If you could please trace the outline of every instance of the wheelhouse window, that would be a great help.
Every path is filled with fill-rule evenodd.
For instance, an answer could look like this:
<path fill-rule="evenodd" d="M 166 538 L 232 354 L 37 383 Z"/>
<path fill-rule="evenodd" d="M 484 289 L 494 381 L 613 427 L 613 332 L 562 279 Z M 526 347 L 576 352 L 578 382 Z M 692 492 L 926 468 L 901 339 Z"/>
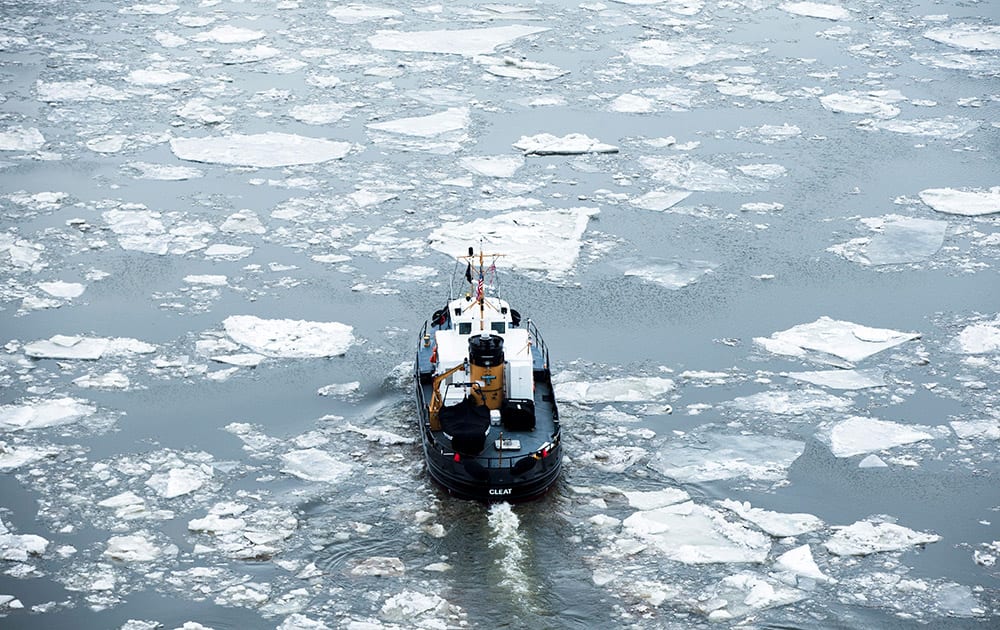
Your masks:
<path fill-rule="evenodd" d="M 492 330 L 497 333 L 502 334 L 506 332 L 506 322 L 493 322 L 491 325 Z"/>
<path fill-rule="evenodd" d="M 472 326 L 471 322 L 460 322 L 458 325 L 458 330 L 459 334 L 464 335 L 471 334 Z"/>

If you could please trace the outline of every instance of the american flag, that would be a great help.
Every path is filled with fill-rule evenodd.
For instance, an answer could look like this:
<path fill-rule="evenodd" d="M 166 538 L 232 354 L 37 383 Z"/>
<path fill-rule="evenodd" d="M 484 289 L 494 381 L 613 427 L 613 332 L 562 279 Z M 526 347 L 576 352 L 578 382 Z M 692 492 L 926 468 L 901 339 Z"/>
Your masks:
<path fill-rule="evenodd" d="M 477 289 L 477 295 L 476 299 L 481 300 L 484 295 L 484 277 L 481 270 L 478 276 Z"/>

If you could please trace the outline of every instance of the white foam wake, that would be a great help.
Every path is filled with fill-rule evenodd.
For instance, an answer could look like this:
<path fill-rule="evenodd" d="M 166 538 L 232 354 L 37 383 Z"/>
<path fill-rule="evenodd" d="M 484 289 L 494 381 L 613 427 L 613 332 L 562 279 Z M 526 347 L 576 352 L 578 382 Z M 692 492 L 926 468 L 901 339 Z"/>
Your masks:
<path fill-rule="evenodd" d="M 489 543 L 490 548 L 500 552 L 495 561 L 502 577 L 500 584 L 510 589 L 513 594 L 521 598 L 527 598 L 532 590 L 529 578 L 523 571 L 525 540 L 519 529 L 520 521 L 509 503 L 497 503 L 490 506 L 488 520 L 491 535 Z"/>

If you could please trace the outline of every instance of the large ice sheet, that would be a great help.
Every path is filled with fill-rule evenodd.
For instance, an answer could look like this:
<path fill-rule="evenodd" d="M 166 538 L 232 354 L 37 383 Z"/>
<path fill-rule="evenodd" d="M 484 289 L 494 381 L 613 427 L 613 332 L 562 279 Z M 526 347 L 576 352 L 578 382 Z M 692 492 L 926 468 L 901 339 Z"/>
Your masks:
<path fill-rule="evenodd" d="M 497 48 L 523 37 L 547 31 L 548 28 L 517 25 L 469 29 L 416 31 L 400 31 L 380 30 L 374 35 L 368 37 L 369 44 L 375 49 L 406 52 L 426 52 L 470 56 L 493 53 Z"/>
<path fill-rule="evenodd" d="M 753 341 L 769 351 L 778 354 L 799 357 L 807 356 L 808 351 L 816 351 L 854 362 L 860 361 L 879 352 L 920 337 L 920 333 L 909 333 L 869 327 L 845 321 L 835 320 L 825 315 L 810 324 L 801 324 L 786 330 L 772 334 L 770 338 L 756 337 Z"/>
<path fill-rule="evenodd" d="M 770 538 L 743 525 L 726 520 L 720 511 L 689 501 L 681 503 L 633 513 L 622 522 L 622 532 L 643 541 L 670 559 L 687 564 L 747 562 L 763 563 L 771 547 Z"/>
<path fill-rule="evenodd" d="M 980 216 L 1000 212 L 1000 185 L 987 189 L 954 189 L 950 188 L 928 189 L 922 190 L 919 194 L 921 200 L 936 211 L 948 214 L 967 216 Z"/>
<path fill-rule="evenodd" d="M 350 143 L 277 132 L 268 132 L 259 134 L 237 134 L 191 138 L 185 137 L 175 137 L 170 140 L 170 147 L 177 158 L 198 162 L 265 168 L 320 163 L 345 157 L 355 146 Z"/>
<path fill-rule="evenodd" d="M 422 137 L 431 137 L 448 132 L 462 130 L 468 126 L 470 118 L 468 107 L 454 107 L 431 115 L 404 118 L 388 121 L 368 124 L 368 128 L 399 134 Z"/>
<path fill-rule="evenodd" d="M 487 248 L 507 256 L 498 261 L 498 265 L 510 265 L 516 269 L 541 275 L 551 280 L 560 280 L 571 271 L 577 260 L 582 244 L 581 240 L 590 218 L 598 214 L 597 208 L 579 207 L 563 209 L 538 211 L 517 211 L 486 218 L 480 218 L 468 223 L 446 223 L 429 234 L 430 247 L 454 257 L 466 254 L 468 247 L 482 239 Z"/>
<path fill-rule="evenodd" d="M 257 353 L 270 357 L 295 358 L 311 358 L 343 355 L 354 342 L 353 327 L 337 322 L 318 322 L 284 319 L 265 319 L 254 316 L 237 316 L 229 316 L 223 323 L 227 335 L 235 341 L 250 348 Z"/>
<path fill-rule="evenodd" d="M 851 457 L 858 454 L 869 453 L 933 438 L 932 434 L 924 430 L 926 427 L 915 427 L 868 417 L 855 416 L 836 423 L 821 435 L 829 445 L 833 454 L 837 457 Z"/>
<path fill-rule="evenodd" d="M 738 478 L 766 481 L 778 481 L 784 479 L 791 464 L 803 453 L 805 445 L 802 441 L 768 436 L 705 434 L 695 444 L 669 444 L 652 458 L 649 465 L 655 470 L 680 482 L 691 483 Z"/>

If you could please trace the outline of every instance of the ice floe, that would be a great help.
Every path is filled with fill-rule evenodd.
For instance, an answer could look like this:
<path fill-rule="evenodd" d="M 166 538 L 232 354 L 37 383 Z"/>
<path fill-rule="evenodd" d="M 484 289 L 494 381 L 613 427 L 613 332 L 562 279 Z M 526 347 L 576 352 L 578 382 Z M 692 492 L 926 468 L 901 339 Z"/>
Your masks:
<path fill-rule="evenodd" d="M 367 126 L 374 142 L 387 145 L 402 150 L 416 150 L 447 154 L 457 152 L 468 138 L 467 131 L 470 121 L 470 113 L 468 107 L 452 107 L 440 112 L 423 116 L 410 117 L 368 124 Z"/>
<path fill-rule="evenodd" d="M 835 527 L 836 531 L 823 545 L 831 553 L 841 556 L 857 556 L 883 552 L 903 550 L 913 546 L 933 543 L 941 540 L 941 536 L 917 531 L 892 523 L 863 520 L 848 526 Z"/>
<path fill-rule="evenodd" d="M 462 167 L 476 174 L 489 177 L 510 178 L 524 165 L 524 158 L 520 156 L 496 155 L 498 156 L 469 156 L 460 158 L 457 163 Z"/>
<path fill-rule="evenodd" d="M 969 51 L 991 51 L 1000 50 L 1000 26 L 991 24 L 970 24 L 960 23 L 946 27 L 930 29 L 924 32 L 924 37 L 943 44 Z"/>
<path fill-rule="evenodd" d="M 436 229 L 429 235 L 430 247 L 451 256 L 464 255 L 467 251 L 470 234 L 482 237 L 488 246 L 501 246 L 508 258 L 497 261 L 502 264 L 509 261 L 515 269 L 543 276 L 551 280 L 561 280 L 571 271 L 576 263 L 582 244 L 581 240 L 590 218 L 598 214 L 597 208 L 580 207 L 563 209 L 536 211 L 522 210 L 486 218 L 477 219 L 469 223 L 449 222 Z"/>
<path fill-rule="evenodd" d="M 423 52 L 472 56 L 493 53 L 497 48 L 515 41 L 520 38 L 548 31 L 548 28 L 517 25 L 507 25 L 487 28 L 419 31 L 398 31 L 380 30 L 374 35 L 368 37 L 368 41 L 374 49 L 407 52 Z"/>
<path fill-rule="evenodd" d="M 820 96 L 820 101 L 825 109 L 835 112 L 867 115 L 885 119 L 897 116 L 901 112 L 898 107 L 882 98 L 868 94 L 863 94 L 856 92 L 843 94 L 837 93 Z"/>
<path fill-rule="evenodd" d="M 328 10 L 327 14 L 336 19 L 338 23 L 349 24 L 356 24 L 368 21 L 381 20 L 392 18 L 399 18 L 404 15 L 398 10 L 389 8 L 358 4 L 350 4 L 342 6 L 337 6 Z"/>
<path fill-rule="evenodd" d="M 656 260 L 638 261 L 622 260 L 617 264 L 626 267 L 623 274 L 627 277 L 636 277 L 672 290 L 681 289 L 697 282 L 704 276 L 713 272 L 717 265 L 711 262 L 694 260 L 688 261 L 660 261 Z"/>
<path fill-rule="evenodd" d="M 167 165 L 144 162 L 129 162 L 126 167 L 133 170 L 136 178 L 165 181 L 180 181 L 200 178 L 205 175 L 201 170 L 191 167 L 175 165 Z"/>
<path fill-rule="evenodd" d="M 104 555 L 112 559 L 125 562 L 151 562 L 167 556 L 176 556 L 179 550 L 176 545 L 169 543 L 157 545 L 154 536 L 144 530 L 134 534 L 121 536 L 113 536 L 108 540 Z"/>
<path fill-rule="evenodd" d="M 733 175 L 724 169 L 716 167 L 706 162 L 686 156 L 641 156 L 638 161 L 641 166 L 650 171 L 653 180 L 683 191 L 710 192 L 748 192 L 760 189 L 763 185 L 740 175 Z"/>
<path fill-rule="evenodd" d="M 41 148 L 45 144 L 45 140 L 39 129 L 32 127 L 10 127 L 0 130 L 0 151 L 33 151 Z"/>
<path fill-rule="evenodd" d="M 147 479 L 146 484 L 160 496 L 164 498 L 170 499 L 191 493 L 199 489 L 212 478 L 214 471 L 212 466 L 208 464 L 169 468 L 165 471 L 155 473 Z"/>
<path fill-rule="evenodd" d="M 958 351 L 967 354 L 986 354 L 1000 352 L 1000 318 L 991 322 L 982 322 L 966 326 L 958 335 L 955 340 Z"/>
<path fill-rule="evenodd" d="M 812 579 L 818 582 L 831 582 L 835 581 L 820 570 L 812 554 L 810 545 L 805 544 L 788 551 L 776 558 L 773 566 L 775 570 L 789 572 L 796 575 Z"/>
<path fill-rule="evenodd" d="M 546 132 L 532 136 L 523 136 L 512 145 L 527 155 L 536 155 L 540 156 L 553 155 L 569 155 L 595 153 L 617 153 L 619 149 L 613 145 L 607 144 L 581 133 L 571 133 L 560 137 Z"/>
<path fill-rule="evenodd" d="M 857 362 L 882 351 L 920 337 L 920 333 L 908 333 L 885 329 L 873 328 L 824 316 L 811 323 L 798 325 L 784 331 L 774 333 L 768 338 L 756 337 L 753 341 L 772 353 L 796 357 L 809 357 L 809 351 L 819 352 L 853 362 Z"/>
<path fill-rule="evenodd" d="M 0 471 L 10 471 L 58 454 L 60 450 L 54 447 L 13 444 L 0 440 Z"/>
<path fill-rule="evenodd" d="M 752 507 L 749 502 L 740 502 L 727 499 L 717 503 L 722 507 L 728 509 L 742 518 L 756 525 L 765 532 L 774 537 L 781 538 L 796 536 L 824 528 L 824 522 L 814 515 L 802 513 L 784 513 L 766 510 Z"/>
<path fill-rule="evenodd" d="M 950 188 L 930 189 L 923 190 L 919 194 L 921 201 L 936 211 L 948 214 L 967 216 L 980 216 L 1000 212 L 1000 185 L 987 189 L 954 189 Z"/>
<path fill-rule="evenodd" d="M 335 458 L 327 452 L 314 448 L 307 448 L 288 452 L 281 456 L 282 464 L 282 471 L 308 481 L 333 482 L 340 481 L 351 472 L 352 466 Z"/>
<path fill-rule="evenodd" d="M 653 190 L 630 200 L 630 204 L 643 209 L 657 211 L 664 211 L 687 199 L 692 193 L 689 191 L 667 190 Z"/>
<path fill-rule="evenodd" d="M 47 340 L 40 340 L 26 344 L 24 348 L 25 355 L 37 359 L 70 359 L 95 360 L 108 356 L 127 356 L 137 354 L 149 354 L 157 351 L 157 346 L 139 340 L 128 338 L 111 338 L 89 337 L 62 335 L 55 335 Z"/>
<path fill-rule="evenodd" d="M 234 134 L 223 136 L 191 137 L 175 137 L 170 140 L 170 148 L 178 158 L 198 162 L 265 168 L 320 163 L 343 158 L 351 152 L 355 145 L 350 143 L 277 132 L 269 132 L 258 134 Z"/>
<path fill-rule="evenodd" d="M 849 11 L 840 5 L 811 2 L 782 3 L 779 8 L 789 13 L 801 16 L 819 18 L 836 21 L 850 19 L 851 15 Z"/>
<path fill-rule="evenodd" d="M 560 401 L 587 404 L 606 402 L 639 402 L 655 400 L 674 389 L 674 380 L 662 377 L 627 377 L 603 381 L 565 381 L 555 384 L 556 396 Z"/>
<path fill-rule="evenodd" d="M 337 322 L 318 322 L 284 319 L 266 319 L 245 315 L 237 315 L 226 318 L 223 323 L 227 335 L 236 342 L 248 347 L 257 353 L 270 357 L 293 358 L 313 358 L 343 355 L 354 342 L 353 327 Z"/>
<path fill-rule="evenodd" d="M 828 248 L 833 252 L 843 256 L 851 261 L 866 265 L 883 265 L 920 262 L 929 259 L 941 249 L 948 226 L 947 222 L 934 220 L 888 215 L 889 216 L 862 219 L 861 223 L 867 226 L 873 232 L 873 236 L 856 239 Z"/>
<path fill-rule="evenodd" d="M 927 427 L 916 427 L 868 417 L 854 416 L 837 423 L 825 430 L 822 436 L 829 445 L 833 454 L 837 457 L 851 457 L 855 455 L 873 452 L 920 441 L 933 439 L 934 435 L 927 431 Z"/>
<path fill-rule="evenodd" d="M 762 412 L 783 415 L 801 415 L 815 412 L 840 411 L 850 408 L 853 404 L 850 400 L 829 394 L 819 390 L 809 389 L 790 391 L 769 391 L 736 398 L 731 403 L 733 407 L 742 411 L 753 412 Z"/>
<path fill-rule="evenodd" d="M 746 562 L 759 563 L 764 561 L 771 548 L 770 538 L 739 523 L 726 520 L 722 513 L 709 507 L 690 501 L 633 513 L 622 522 L 622 532 L 643 542 L 670 559 L 687 564 Z"/>
<path fill-rule="evenodd" d="M 92 415 L 97 411 L 96 406 L 84 400 L 67 397 L 34 400 L 17 404 L 9 404 L 0 406 L 0 431 L 15 431 L 30 430 L 70 424 Z"/>
<path fill-rule="evenodd" d="M 485 56 L 478 56 L 474 58 L 474 62 L 484 66 L 485 71 L 493 75 L 509 78 L 550 81 L 567 74 L 569 72 L 556 66 L 549 64 L 529 61 L 508 56 L 500 58 Z"/>
<path fill-rule="evenodd" d="M 771 578 L 749 571 L 743 571 L 736 574 L 728 576 L 708 588 L 696 606 L 710 621 L 717 622 L 739 618 L 755 612 L 775 607 L 788 605 L 808 598 L 807 592 L 786 585 Z"/>
<path fill-rule="evenodd" d="M 635 64 L 661 67 L 671 70 L 677 70 L 714 62 L 744 58 L 762 51 L 743 47 L 714 44 L 706 41 L 688 37 L 668 40 L 658 39 L 648 39 L 625 48 L 624 53 Z"/>
<path fill-rule="evenodd" d="M 792 372 L 785 374 L 789 378 L 832 389 L 853 390 L 887 386 L 883 371 L 872 369 L 863 370 L 851 369 L 836 369 L 831 370 Z"/>
<path fill-rule="evenodd" d="M 791 464 L 803 453 L 805 445 L 802 441 L 766 436 L 744 435 L 733 435 L 710 433 L 698 437 L 696 441 L 667 444 L 651 458 L 649 466 L 664 475 L 682 483 L 690 483 L 739 478 L 763 481 L 778 481 L 784 479 Z"/>

